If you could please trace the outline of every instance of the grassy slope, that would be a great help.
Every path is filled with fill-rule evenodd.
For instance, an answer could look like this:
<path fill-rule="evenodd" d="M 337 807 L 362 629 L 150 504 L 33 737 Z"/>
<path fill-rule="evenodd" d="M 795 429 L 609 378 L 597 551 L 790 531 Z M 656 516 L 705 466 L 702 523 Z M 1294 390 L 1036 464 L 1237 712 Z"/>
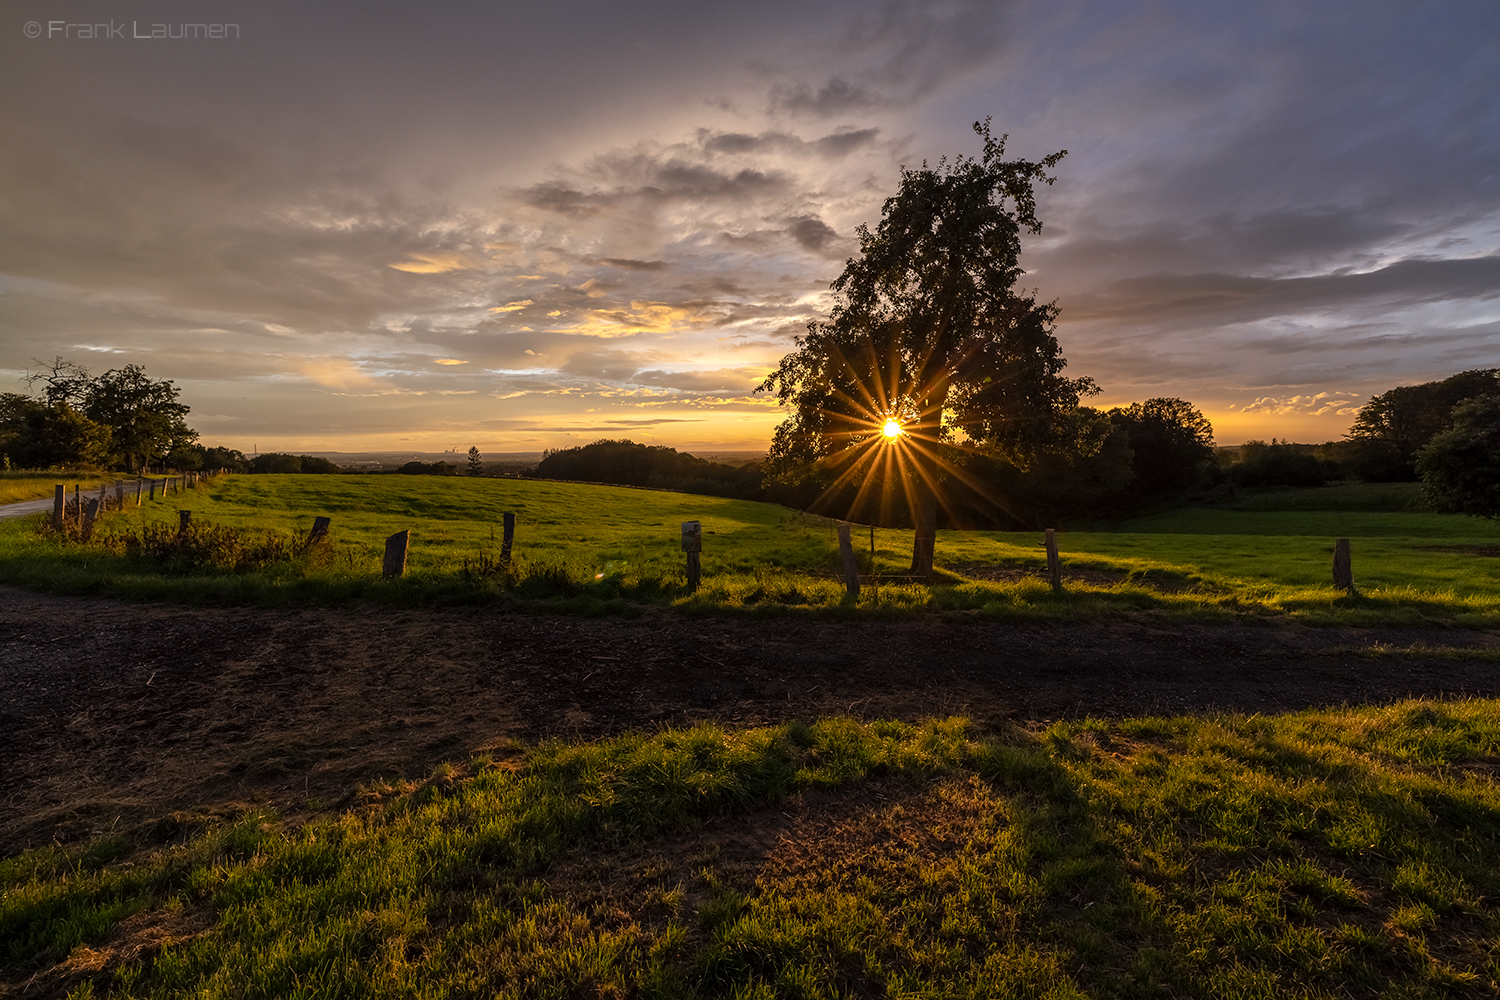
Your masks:
<path fill-rule="evenodd" d="M 497 592 L 495 581 L 465 582 L 462 571 L 498 554 L 499 521 L 507 510 L 517 513 L 517 577 L 511 594 L 593 605 L 613 600 L 688 601 L 699 606 L 837 606 L 842 597 L 832 523 L 771 505 L 654 491 L 520 480 L 385 476 L 231 476 L 181 496 L 166 497 L 108 521 L 104 534 L 149 520 L 175 524 L 177 508 L 192 510 L 198 518 L 255 532 L 305 533 L 316 514 L 333 518 L 333 548 L 320 556 L 257 574 L 174 576 L 116 554 L 56 545 L 19 524 L 0 525 L 0 579 L 53 589 L 196 600 L 482 599 Z M 993 569 L 1036 572 L 1044 561 L 1039 534 L 942 531 L 937 560 L 955 571 L 942 586 L 866 586 L 861 607 L 979 609 L 993 613 L 1074 614 L 1154 606 L 1196 613 L 1252 608 L 1314 620 L 1410 622 L 1432 618 L 1492 626 L 1500 614 L 1500 526 L 1477 519 L 1406 511 L 1413 495 L 1410 486 L 1354 487 L 1252 494 L 1235 509 L 1183 509 L 1127 523 L 1114 531 L 1062 533 L 1064 565 L 1102 573 L 1092 582 L 1071 583 L 1066 599 L 1054 599 L 1038 579 L 965 580 Z M 867 529 L 856 529 L 855 541 L 864 569 L 899 575 L 909 558 L 911 532 L 880 528 L 872 561 Z M 678 525 L 688 518 L 704 522 L 703 589 L 690 600 L 684 591 Z M 1351 537 L 1360 601 L 1349 601 L 1331 588 L 1328 569 L 1336 536 Z M 413 532 L 406 580 L 382 584 L 378 575 L 385 536 L 407 527 Z"/>
<path fill-rule="evenodd" d="M 1477 701 L 1250 717 L 1064 722 L 1041 731 L 986 736 L 959 719 L 919 725 L 841 720 L 739 732 L 707 727 L 578 745 L 555 743 L 436 772 L 425 784 L 365 788 L 347 810 L 295 829 L 256 814 L 144 855 L 106 838 L 78 850 L 43 849 L 0 863 L 0 977 L 60 995 L 247 997 L 633 996 L 1280 997 L 1493 995 L 1500 986 L 1500 794 L 1491 774 L 1500 751 L 1500 703 Z"/>

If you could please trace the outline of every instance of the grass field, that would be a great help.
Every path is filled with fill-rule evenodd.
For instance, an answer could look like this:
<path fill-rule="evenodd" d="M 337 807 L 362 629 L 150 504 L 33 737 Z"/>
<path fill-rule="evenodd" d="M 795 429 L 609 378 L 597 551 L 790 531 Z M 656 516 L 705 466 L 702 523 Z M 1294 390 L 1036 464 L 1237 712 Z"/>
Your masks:
<path fill-rule="evenodd" d="M 166 825 L 143 842 L 104 835 L 81 847 L 40 849 L 0 862 L 0 980 L 70 997 L 856 997 L 1490 997 L 1500 985 L 1500 820 L 1500 703 L 1475 700 L 1265 716 L 1067 722 L 1036 730 L 982 733 L 960 718 L 917 725 L 832 719 L 745 731 L 703 727 L 582 744 L 544 743 L 440 768 L 426 781 L 376 783 L 301 826 L 252 812 L 217 827 Z"/>
<path fill-rule="evenodd" d="M 1253 614 L 1292 615 L 1303 620 L 1397 624 L 1436 620 L 1490 626 L 1500 622 L 1500 526 L 1484 520 L 1411 511 L 1414 486 L 1358 486 L 1252 494 L 1230 508 L 1183 509 L 1121 524 L 1114 531 L 1068 531 L 1059 535 L 1065 570 L 1073 572 L 1064 596 L 1056 598 L 1036 574 L 1043 564 L 1042 538 L 1036 533 L 940 531 L 937 560 L 948 571 L 930 586 L 901 582 L 911 548 L 911 531 L 877 529 L 855 528 L 855 546 L 868 580 L 854 608 L 843 597 L 833 522 L 775 506 L 693 495 L 529 480 L 383 476 L 266 476 L 232 476 L 110 516 L 100 529 L 100 544 L 84 546 L 43 536 L 30 523 L 0 523 L 0 580 L 51 590 L 198 601 L 324 602 L 363 598 L 409 603 L 429 601 L 534 600 L 585 611 L 672 602 L 703 609 L 821 608 L 890 613 L 936 610 L 1056 616 L 1151 608 L 1213 616 Z M 294 551 L 318 514 L 333 518 L 332 544 L 244 573 L 183 557 L 163 563 L 128 554 L 120 538 L 149 524 L 176 526 L 178 509 L 191 510 L 196 522 L 238 529 L 247 540 L 277 535 L 283 548 Z M 686 593 L 679 529 L 688 518 L 704 523 L 703 586 L 694 596 Z M 386 536 L 409 527 L 413 542 L 405 579 L 383 582 L 378 575 Z M 1333 590 L 1329 570 L 1334 537 L 1351 537 L 1358 598 Z M 507 510 L 518 515 L 515 560 L 504 572 L 498 566 L 500 520 Z"/>
<path fill-rule="evenodd" d="M 101 483 L 112 484 L 124 476 L 111 474 L 99 474 L 79 478 L 70 473 L 60 473 L 53 471 L 9 471 L 0 473 L 0 505 L 45 498 L 53 496 L 56 484 L 66 484 L 71 498 L 73 486 L 78 485 L 83 491 L 96 490 Z"/>

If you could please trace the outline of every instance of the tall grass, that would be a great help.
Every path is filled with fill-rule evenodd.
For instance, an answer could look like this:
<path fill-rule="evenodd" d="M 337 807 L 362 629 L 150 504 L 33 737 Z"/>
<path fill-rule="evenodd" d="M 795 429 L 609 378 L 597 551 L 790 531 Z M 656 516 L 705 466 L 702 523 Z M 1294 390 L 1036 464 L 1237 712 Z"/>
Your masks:
<path fill-rule="evenodd" d="M 0 975 L 76 996 L 630 996 L 695 997 L 813 996 L 1278 997 L 1492 995 L 1500 985 L 1500 794 L 1490 773 L 1500 754 L 1500 705 L 1490 700 L 1247 717 L 1087 720 L 993 735 L 958 719 L 917 725 L 842 719 L 747 730 L 702 727 L 581 744 L 553 742 L 436 771 L 426 782 L 370 786 L 346 810 L 294 828 L 260 813 L 144 853 L 119 839 L 31 852 L 0 864 Z"/>

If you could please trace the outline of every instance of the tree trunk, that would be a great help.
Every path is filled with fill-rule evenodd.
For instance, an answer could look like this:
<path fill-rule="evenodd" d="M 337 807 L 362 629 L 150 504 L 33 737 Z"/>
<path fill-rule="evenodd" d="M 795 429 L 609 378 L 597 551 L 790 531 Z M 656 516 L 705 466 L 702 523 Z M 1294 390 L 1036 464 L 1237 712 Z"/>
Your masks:
<path fill-rule="evenodd" d="M 909 575 L 925 578 L 931 577 L 933 571 L 937 515 L 937 503 L 933 485 L 919 477 L 914 486 L 916 505 L 912 513 L 915 530 L 912 562 Z"/>
<path fill-rule="evenodd" d="M 912 513 L 915 531 L 912 563 L 909 574 L 926 579 L 932 575 L 937 525 L 937 499 L 936 490 L 938 486 L 943 413 L 948 393 L 947 377 L 925 376 L 929 383 L 927 395 L 922 401 L 918 419 L 911 428 L 913 435 L 912 455 L 917 468 L 912 486 L 914 503 Z"/>

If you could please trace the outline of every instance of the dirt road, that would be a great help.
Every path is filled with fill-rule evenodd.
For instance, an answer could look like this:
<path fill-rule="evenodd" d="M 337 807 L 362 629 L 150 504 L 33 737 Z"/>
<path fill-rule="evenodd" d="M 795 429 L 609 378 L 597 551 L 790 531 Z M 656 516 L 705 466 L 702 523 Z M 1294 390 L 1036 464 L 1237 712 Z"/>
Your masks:
<path fill-rule="evenodd" d="M 337 804 L 358 783 L 399 775 L 421 777 L 442 760 L 464 760 L 477 751 L 554 735 L 587 737 L 707 719 L 742 725 L 842 714 L 907 718 L 964 713 L 980 722 L 1046 720 L 1066 716 L 1217 710 L 1271 712 L 1313 706 L 1500 693 L 1500 663 L 1417 656 L 1371 658 L 1348 652 L 1372 644 L 1500 647 L 1500 631 L 1312 629 L 1286 624 L 1189 625 L 1151 614 L 1082 624 L 1033 624 L 959 619 L 894 622 L 834 622 L 809 618 L 689 617 L 656 610 L 635 618 L 582 618 L 456 610 L 186 608 L 47 596 L 0 587 L 0 853 L 104 830 L 170 829 L 188 816 L 259 804 L 289 812 Z"/>

